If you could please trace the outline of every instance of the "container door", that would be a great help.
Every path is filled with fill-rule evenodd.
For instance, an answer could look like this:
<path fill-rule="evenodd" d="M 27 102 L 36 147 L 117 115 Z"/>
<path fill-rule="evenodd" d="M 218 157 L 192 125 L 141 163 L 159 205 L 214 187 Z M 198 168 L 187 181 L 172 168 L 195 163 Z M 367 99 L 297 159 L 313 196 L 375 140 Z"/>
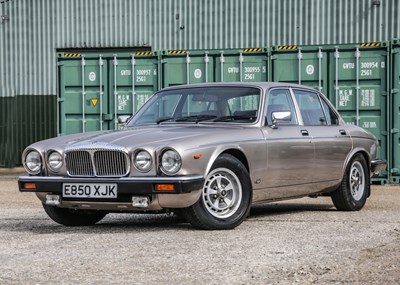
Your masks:
<path fill-rule="evenodd" d="M 387 159 L 388 141 L 387 137 L 388 131 L 388 120 L 387 115 L 388 105 L 388 80 L 387 76 L 388 60 L 389 51 L 385 48 L 381 49 L 365 49 L 355 48 L 351 50 L 342 50 L 338 48 L 330 54 L 331 69 L 330 76 L 331 85 L 330 92 L 330 99 L 347 123 L 358 125 L 368 130 L 375 135 L 379 141 L 378 154 L 378 158 Z M 384 173 L 382 179 L 386 178 Z"/>
<path fill-rule="evenodd" d="M 108 129 L 108 123 L 104 118 L 108 103 L 107 95 L 103 93 L 107 88 L 107 62 L 100 57 L 87 59 L 83 56 L 79 58 L 66 59 L 69 54 L 65 54 L 63 60 L 59 60 L 59 134 L 62 135 L 99 130 Z"/>
<path fill-rule="evenodd" d="M 145 56 L 136 55 L 129 58 L 119 58 L 116 56 L 109 59 L 109 93 L 111 98 L 109 108 L 110 129 L 117 129 L 121 126 L 118 123 L 118 117 L 123 116 L 132 116 L 151 96 L 154 92 L 158 90 L 158 68 L 157 57 L 151 56 L 153 52 L 139 52 L 136 54 L 145 54 Z"/>
<path fill-rule="evenodd" d="M 161 60 L 162 66 L 162 87 L 187 84 L 199 83 L 214 82 L 213 61 L 207 51 L 202 51 L 200 50 L 191 52 L 170 50 L 162 52 Z"/>
<path fill-rule="evenodd" d="M 391 106 L 390 111 L 392 112 L 391 116 L 391 147 L 392 153 L 390 159 L 390 163 L 388 168 L 392 176 L 392 182 L 396 183 L 400 183 L 400 96 L 400 50 L 399 41 L 395 40 L 392 47 L 392 89 Z"/>
<path fill-rule="evenodd" d="M 266 82 L 268 77 L 267 74 L 267 54 L 264 50 L 256 48 L 258 49 L 246 49 L 242 51 L 234 51 L 230 50 L 222 51 L 218 54 L 215 55 L 216 77 L 216 82 Z"/>
<path fill-rule="evenodd" d="M 313 88 L 327 95 L 328 87 L 328 56 L 326 51 L 324 51 L 319 47 L 309 47 L 299 48 L 296 46 L 281 46 L 273 48 L 270 59 L 271 63 L 271 76 L 270 81 L 277 82 L 285 82 L 305 85 Z"/>

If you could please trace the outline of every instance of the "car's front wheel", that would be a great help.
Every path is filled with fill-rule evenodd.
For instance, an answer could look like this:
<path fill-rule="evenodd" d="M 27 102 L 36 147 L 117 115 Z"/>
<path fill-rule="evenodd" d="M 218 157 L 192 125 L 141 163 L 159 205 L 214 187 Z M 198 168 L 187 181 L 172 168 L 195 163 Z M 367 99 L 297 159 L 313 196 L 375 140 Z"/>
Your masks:
<path fill-rule="evenodd" d="M 102 211 L 84 210 L 76 210 L 47 205 L 43 203 L 43 207 L 48 216 L 54 221 L 60 224 L 67 226 L 86 226 L 93 225 L 100 221 L 106 216 L 107 212 Z"/>
<path fill-rule="evenodd" d="M 186 220 L 196 227 L 209 230 L 216 230 L 231 229 L 236 227 L 245 219 L 249 212 L 251 206 L 252 196 L 252 192 L 251 183 L 248 172 L 244 165 L 236 158 L 228 154 L 222 154 L 215 162 L 212 167 L 206 178 L 201 196 L 195 204 L 183 210 L 183 214 Z"/>
<path fill-rule="evenodd" d="M 366 202 L 370 188 L 370 180 L 369 180 L 367 163 L 365 159 L 361 154 L 356 154 L 352 159 L 348 165 L 342 181 L 340 187 L 330 195 L 335 206 L 338 210 L 345 211 L 357 211 L 363 208 Z"/>

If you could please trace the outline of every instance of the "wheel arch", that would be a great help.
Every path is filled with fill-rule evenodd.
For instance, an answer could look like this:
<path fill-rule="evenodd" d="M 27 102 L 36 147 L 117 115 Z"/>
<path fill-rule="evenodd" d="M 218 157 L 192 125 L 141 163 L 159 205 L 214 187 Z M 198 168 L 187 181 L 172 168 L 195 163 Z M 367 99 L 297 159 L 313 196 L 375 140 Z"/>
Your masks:
<path fill-rule="evenodd" d="M 365 149 L 360 149 L 354 149 L 354 151 L 349 154 L 344 165 L 343 172 L 343 176 L 349 164 L 353 158 L 354 157 L 359 154 L 363 156 L 366 161 L 367 167 L 367 171 L 368 171 L 367 175 L 369 178 L 370 174 L 370 167 L 371 159 L 368 153 Z M 369 197 L 371 193 L 371 190 L 369 186 L 368 189 L 367 197 Z"/>

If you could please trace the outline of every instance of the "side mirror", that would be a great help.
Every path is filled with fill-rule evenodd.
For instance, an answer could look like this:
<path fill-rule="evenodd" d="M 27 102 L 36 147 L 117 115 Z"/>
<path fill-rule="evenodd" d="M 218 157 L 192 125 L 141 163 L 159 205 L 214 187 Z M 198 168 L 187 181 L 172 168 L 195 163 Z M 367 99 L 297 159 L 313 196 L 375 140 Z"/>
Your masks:
<path fill-rule="evenodd" d="M 271 128 L 276 129 L 277 129 L 277 124 L 291 123 L 291 112 L 289 111 L 279 111 L 277 112 L 272 112 L 271 116 L 272 118 L 272 123 Z"/>
<path fill-rule="evenodd" d="M 131 117 L 132 116 L 124 115 L 120 115 L 122 116 L 118 116 L 118 128 L 121 129 L 123 128 Z"/>

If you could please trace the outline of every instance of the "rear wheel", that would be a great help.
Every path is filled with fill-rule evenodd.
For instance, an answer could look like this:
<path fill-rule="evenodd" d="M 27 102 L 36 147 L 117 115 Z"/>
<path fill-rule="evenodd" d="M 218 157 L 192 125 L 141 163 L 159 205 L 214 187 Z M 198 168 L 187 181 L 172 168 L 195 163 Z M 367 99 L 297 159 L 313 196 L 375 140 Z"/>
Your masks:
<path fill-rule="evenodd" d="M 83 210 L 76 210 L 47 205 L 43 204 L 43 207 L 48 216 L 54 221 L 60 224 L 67 226 L 87 226 L 95 224 L 104 218 L 108 213 L 103 211 Z"/>
<path fill-rule="evenodd" d="M 216 230 L 231 229 L 236 227 L 245 219 L 249 212 L 251 206 L 252 194 L 251 183 L 247 169 L 244 166 L 238 159 L 228 154 L 222 154 L 215 162 L 205 180 L 205 184 L 203 188 L 201 198 L 193 205 L 183 210 L 183 214 L 186 220 L 196 227 L 209 230 Z"/>
<path fill-rule="evenodd" d="M 366 202 L 370 188 L 370 182 L 368 174 L 368 169 L 367 164 L 365 158 L 360 154 L 355 155 L 348 165 L 341 184 L 337 190 L 331 194 L 332 201 L 337 209 L 343 211 L 357 211 L 363 208 Z"/>

